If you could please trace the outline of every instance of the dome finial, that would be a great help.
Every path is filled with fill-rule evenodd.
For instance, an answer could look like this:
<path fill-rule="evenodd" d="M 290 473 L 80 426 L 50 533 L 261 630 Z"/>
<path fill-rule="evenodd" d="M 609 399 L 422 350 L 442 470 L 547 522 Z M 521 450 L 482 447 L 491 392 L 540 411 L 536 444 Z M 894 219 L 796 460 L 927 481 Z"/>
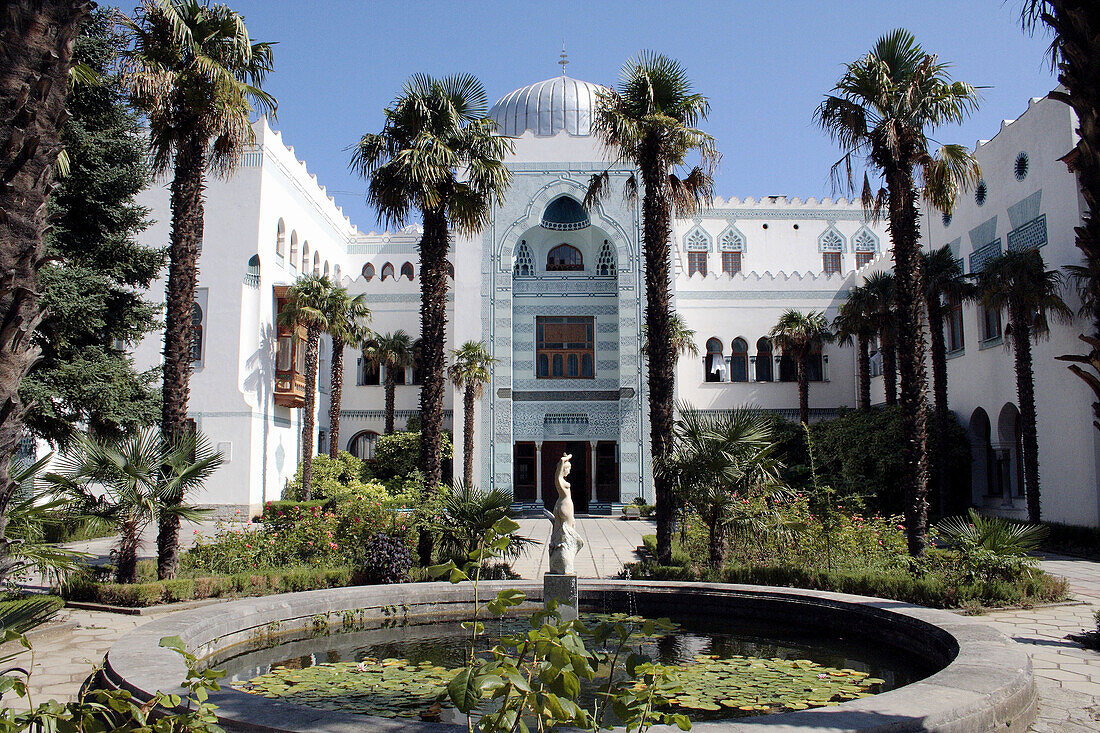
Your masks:
<path fill-rule="evenodd" d="M 569 63 L 565 49 L 565 42 L 563 38 L 562 51 L 560 55 L 560 59 L 557 63 L 562 66 L 562 77 L 566 76 L 566 67 Z"/>

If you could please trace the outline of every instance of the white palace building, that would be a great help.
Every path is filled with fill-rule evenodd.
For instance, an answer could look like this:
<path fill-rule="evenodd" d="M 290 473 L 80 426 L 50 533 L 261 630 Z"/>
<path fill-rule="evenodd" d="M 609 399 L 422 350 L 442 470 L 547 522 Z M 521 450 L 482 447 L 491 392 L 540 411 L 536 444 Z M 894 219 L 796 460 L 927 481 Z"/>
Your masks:
<path fill-rule="evenodd" d="M 477 483 L 511 492 L 517 504 L 536 504 L 550 495 L 550 470 L 563 452 L 573 453 L 573 485 L 578 511 L 605 511 L 640 496 L 653 499 L 645 375 L 639 337 L 644 308 L 640 207 L 615 193 L 588 213 L 580 206 L 590 174 L 608 169 L 608 159 L 590 130 L 597 85 L 561 76 L 512 91 L 489 112 L 515 144 L 512 187 L 481 235 L 455 240 L 447 347 L 481 339 L 497 360 L 475 418 Z M 418 226 L 381 234 L 358 231 L 266 119 L 255 124 L 256 143 L 231 179 L 209 181 L 196 306 L 190 415 L 227 458 L 202 500 L 226 509 L 255 512 L 264 501 L 278 499 L 300 460 L 303 380 L 294 340 L 275 326 L 281 296 L 301 273 L 322 272 L 367 297 L 373 330 L 419 332 Z M 857 201 L 766 196 L 716 201 L 694 217 L 674 221 L 674 306 L 697 335 L 700 356 L 680 358 L 677 376 L 678 399 L 704 411 L 753 404 L 796 417 L 797 391 L 790 363 L 770 347 L 766 335 L 784 309 L 822 310 L 829 318 L 868 271 L 890 267 L 886 224 L 870 222 Z M 951 222 L 926 216 L 927 246 L 950 244 L 972 272 L 993 249 L 1040 245 L 1050 267 L 1078 261 L 1072 238 L 1083 209 L 1074 175 L 1061 159 L 1074 147 L 1074 121 L 1067 106 L 1033 99 L 1025 115 L 976 148 L 987 178 L 976 201 L 964 201 Z M 973 501 L 992 510 L 1020 516 L 1014 365 L 1000 333 L 968 304 L 955 317 L 950 368 L 951 406 L 974 441 Z M 1078 327 L 1061 327 L 1035 351 L 1044 518 L 1096 526 L 1100 507 L 1097 431 L 1091 427 L 1091 393 L 1053 357 L 1074 350 Z M 340 448 L 368 458 L 383 427 L 384 388 L 377 370 L 355 353 L 346 354 Z M 811 368 L 810 408 L 815 419 L 856 404 L 855 349 L 829 344 Z M 142 235 L 152 245 L 168 242 L 170 216 L 167 185 L 157 185 L 143 195 L 157 223 Z M 397 376 L 397 428 L 418 412 L 418 376 L 413 369 Z M 318 398 L 318 451 L 328 450 L 328 345 L 322 343 Z M 154 334 L 136 348 L 138 367 L 159 364 L 162 340 Z M 462 425 L 462 401 L 447 395 L 447 427 Z M 610 176 L 619 191 L 631 170 L 612 164 Z M 462 434 L 458 430 L 454 460 L 461 466 Z M 163 280 L 151 292 L 163 299 Z"/>

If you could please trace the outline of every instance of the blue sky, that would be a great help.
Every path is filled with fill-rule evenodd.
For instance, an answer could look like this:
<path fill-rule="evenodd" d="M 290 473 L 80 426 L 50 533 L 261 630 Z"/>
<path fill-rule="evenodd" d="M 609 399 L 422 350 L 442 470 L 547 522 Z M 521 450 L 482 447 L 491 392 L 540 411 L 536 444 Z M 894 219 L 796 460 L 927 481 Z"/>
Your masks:
<path fill-rule="evenodd" d="M 1049 38 L 1024 36 L 1018 21 L 1019 0 L 944 0 L 841 2 L 834 0 L 757 2 L 682 0 L 493 2 L 475 1 L 225 0 L 244 15 L 254 40 L 277 41 L 274 72 L 266 86 L 279 100 L 277 127 L 361 230 L 378 229 L 376 214 L 362 201 L 365 184 L 347 169 L 348 149 L 364 132 L 380 130 L 383 110 L 410 74 L 471 72 L 481 79 L 492 102 L 514 89 L 559 74 L 558 58 L 564 38 L 571 77 L 612 85 L 624 60 L 642 47 L 679 58 L 713 106 L 705 128 L 715 136 L 724 158 L 716 179 L 716 193 L 726 198 L 783 194 L 802 197 L 831 195 L 828 168 L 840 156 L 837 147 L 812 123 L 812 111 L 841 73 L 843 63 L 867 51 L 879 35 L 899 25 L 912 31 L 928 50 L 953 64 L 954 77 L 985 87 L 981 110 L 965 125 L 940 130 L 937 140 L 968 144 L 995 135 L 1001 120 L 1021 115 L 1030 96 L 1042 96 L 1056 84 L 1046 56 Z"/>

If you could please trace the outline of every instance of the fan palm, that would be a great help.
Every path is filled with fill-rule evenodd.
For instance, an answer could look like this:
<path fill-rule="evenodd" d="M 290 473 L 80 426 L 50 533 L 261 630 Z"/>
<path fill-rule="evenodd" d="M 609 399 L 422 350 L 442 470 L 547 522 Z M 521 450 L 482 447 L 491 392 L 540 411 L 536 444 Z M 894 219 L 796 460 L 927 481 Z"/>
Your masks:
<path fill-rule="evenodd" d="M 222 457 L 200 436 L 188 434 L 173 444 L 166 443 L 155 428 L 147 428 L 117 441 L 101 441 L 81 435 L 63 453 L 57 471 L 46 474 L 45 481 L 81 513 L 104 522 L 116 529 L 119 535 L 115 570 L 117 583 L 131 583 L 137 580 L 137 558 L 143 531 L 151 522 L 161 520 L 168 514 L 194 522 L 209 513 L 184 503 L 222 463 Z"/>
<path fill-rule="evenodd" d="M 306 328 L 306 348 L 304 361 L 305 383 L 301 456 L 302 468 L 302 500 L 311 500 L 312 482 L 312 468 L 315 433 L 315 416 L 320 334 L 329 330 L 328 307 L 332 286 L 327 276 L 314 274 L 302 275 L 287 291 L 285 305 L 278 315 L 278 325 L 293 328 L 301 326 Z"/>
<path fill-rule="evenodd" d="M 681 216 L 696 210 L 713 197 L 712 171 L 719 158 L 713 137 L 696 127 L 710 113 L 708 98 L 696 93 L 684 67 L 674 59 L 645 50 L 623 64 L 617 88 L 598 92 L 592 124 L 594 134 L 619 161 L 637 167 L 642 188 L 643 250 L 645 263 L 646 295 L 645 321 L 648 337 L 647 361 L 652 455 L 655 463 L 660 463 L 671 449 L 674 419 L 675 365 L 677 358 L 672 310 L 670 305 L 671 219 L 674 208 Z M 658 561 L 670 563 L 673 516 L 671 485 L 661 475 L 655 475 Z M 607 171 L 592 177 L 584 205 L 590 206 L 610 192 L 611 178 Z M 698 151 L 702 164 L 679 177 L 688 155 Z M 638 181 L 631 175 L 624 190 L 629 196 L 637 193 Z"/>
<path fill-rule="evenodd" d="M 385 399 L 385 434 L 392 434 L 395 429 L 395 375 L 397 371 L 403 371 L 414 363 L 414 350 L 411 338 L 405 330 L 399 330 L 382 334 L 375 333 L 366 344 L 364 351 L 365 358 L 377 364 L 385 367 L 384 381 Z"/>
<path fill-rule="evenodd" d="M 512 497 L 499 489 L 484 491 L 466 482 L 458 482 L 441 497 L 439 514 L 434 526 L 440 537 L 440 557 L 465 561 L 470 553 L 475 551 L 482 539 L 500 519 L 512 516 L 511 507 Z M 511 560 L 521 556 L 534 541 L 530 538 L 512 535 L 511 542 L 505 550 L 504 559 Z"/>
<path fill-rule="evenodd" d="M 930 337 L 934 403 L 934 427 L 935 443 L 933 455 L 939 510 L 942 515 L 952 511 L 953 497 L 950 472 L 946 460 L 948 448 L 947 443 L 949 416 L 947 367 L 944 314 L 944 304 L 957 304 L 973 296 L 973 285 L 964 275 L 960 261 L 956 259 L 947 245 L 930 253 L 922 253 L 922 264 L 925 280 L 925 297 Z"/>
<path fill-rule="evenodd" d="M 3 173 L 3 184 L 0 188 L 0 273 L 4 284 L 0 294 L 0 318 L 5 325 L 0 343 L 0 401 L 5 407 L 0 416 L 0 566 L 4 565 L 11 544 L 5 537 L 10 503 L 20 487 L 11 474 L 11 462 L 24 435 L 23 418 L 25 409 L 18 392 L 21 381 L 38 357 L 39 349 L 29 334 L 34 332 L 43 314 L 37 282 L 39 269 L 46 263 L 43 234 L 47 225 L 47 199 L 54 185 L 54 173 L 62 149 L 61 127 L 67 118 L 65 107 L 73 48 L 80 24 L 94 4 L 86 0 L 40 0 L 36 2 L 8 2 L 3 7 L 3 30 L 0 34 L 0 150 L 0 169 Z"/>
<path fill-rule="evenodd" d="M 855 341 L 858 351 L 859 409 L 866 409 L 870 407 L 870 368 L 869 349 L 870 341 L 877 333 L 877 312 L 870 293 L 865 287 L 861 286 L 849 291 L 846 301 L 842 304 L 832 326 L 840 345 L 850 345 Z"/>
<path fill-rule="evenodd" d="M 681 407 L 674 431 L 673 449 L 660 469 L 673 483 L 677 495 L 686 506 L 698 514 L 708 529 L 708 556 L 710 567 L 719 569 L 724 559 L 726 546 L 726 531 L 736 515 L 736 502 L 765 488 L 777 486 L 779 482 L 778 473 L 781 466 L 772 455 L 776 445 L 773 433 L 774 418 L 760 410 L 740 408 L 717 415 L 704 415 L 688 407 Z"/>
<path fill-rule="evenodd" d="M 372 315 L 366 304 L 364 294 L 353 296 L 341 285 L 333 285 L 325 302 L 325 319 L 327 323 L 326 330 L 331 340 L 331 377 L 329 416 L 329 454 L 332 459 L 337 458 L 339 447 L 340 413 L 342 401 L 343 363 L 344 351 L 346 347 L 359 348 L 369 334 L 365 322 Z"/>
<path fill-rule="evenodd" d="M 809 416 L 809 379 L 808 366 L 810 357 L 821 350 L 822 346 L 835 338 L 823 313 L 816 311 L 804 313 L 791 308 L 783 313 L 768 335 L 772 342 L 783 354 L 793 358 L 797 366 L 797 379 L 799 395 L 799 409 L 800 421 L 804 424 L 808 424 Z"/>
<path fill-rule="evenodd" d="M 473 473 L 473 457 L 474 411 L 475 401 L 481 397 L 484 387 L 491 379 L 491 367 L 496 361 L 491 355 L 483 342 L 467 341 L 458 349 L 453 352 L 455 360 L 449 370 L 449 375 L 456 389 L 463 390 L 464 421 L 463 444 L 463 481 L 465 485 L 472 485 Z"/>
<path fill-rule="evenodd" d="M 1023 473 L 1029 521 L 1040 522 L 1040 481 L 1031 341 L 1049 335 L 1049 322 L 1051 318 L 1069 323 L 1074 315 L 1060 295 L 1063 285 L 1063 276 L 1058 270 L 1046 270 L 1039 250 L 1026 250 L 1017 252 L 1008 252 L 987 262 L 977 276 L 977 299 L 987 309 L 1008 312 L 1010 341 L 1014 352 L 1018 399 L 1020 411 Z"/>
<path fill-rule="evenodd" d="M 1100 6 L 1092 0 L 1022 0 L 1022 19 L 1026 30 L 1033 32 L 1041 25 L 1046 25 L 1055 33 L 1051 47 L 1052 61 L 1058 69 L 1058 80 L 1066 91 L 1051 91 L 1048 96 L 1068 104 L 1077 115 L 1079 138 L 1071 161 L 1087 211 L 1080 226 L 1076 228 L 1076 245 L 1082 252 L 1084 264 L 1073 268 L 1073 273 L 1079 284 L 1085 311 L 1091 322 L 1091 333 L 1081 337 L 1090 348 L 1088 354 L 1066 357 L 1065 361 L 1077 362 L 1069 367 L 1092 388 L 1096 397 L 1093 407 L 1097 419 L 1093 424 L 1100 430 L 1100 366 L 1100 300 L 1100 169 L 1100 86 L 1095 82 L 1100 76 Z M 1093 371 L 1086 371 L 1081 365 L 1089 366 Z"/>
<path fill-rule="evenodd" d="M 866 155 L 867 164 L 881 175 L 884 183 L 876 192 L 865 172 L 861 196 L 865 209 L 876 217 L 886 213 L 891 233 L 896 283 L 894 301 L 897 330 L 903 439 L 903 494 L 908 499 L 905 515 L 909 550 L 913 556 L 923 555 L 927 544 L 927 461 L 925 355 L 922 316 L 924 289 L 919 246 L 918 173 L 923 196 L 940 211 L 951 212 L 959 190 L 977 182 L 980 170 L 972 154 L 962 145 L 944 145 L 932 154 L 928 135 L 945 124 L 962 122 L 977 106 L 978 94 L 972 85 L 950 79 L 947 65 L 925 51 L 909 32 L 899 28 L 880 38 L 871 51 L 845 67 L 846 71 L 815 113 L 817 121 L 844 149 L 844 156 L 833 168 L 835 179 L 853 188 L 853 158 Z"/>
<path fill-rule="evenodd" d="M 162 432 L 172 440 L 188 431 L 187 417 L 192 341 L 191 324 L 204 224 L 204 190 L 207 171 L 226 176 L 236 169 L 245 148 L 255 141 L 249 117 L 257 110 L 274 116 L 277 102 L 260 87 L 272 66 L 271 44 L 252 42 L 241 16 L 223 5 L 212 5 L 206 0 L 143 0 L 134 19 L 121 19 L 132 44 L 123 57 L 123 78 L 135 107 L 147 116 L 153 174 L 157 175 L 172 171 L 170 194 L 171 221 L 163 355 Z M 174 577 L 178 564 L 178 518 L 169 512 L 158 536 L 158 576 Z"/>
<path fill-rule="evenodd" d="M 513 151 L 513 140 L 498 135 L 496 123 L 487 117 L 487 96 L 480 82 L 470 74 L 437 78 L 421 74 L 411 77 L 386 112 L 382 132 L 364 135 L 354 149 L 351 166 L 369 180 L 367 198 L 387 224 L 403 226 L 418 212 L 425 228 L 419 245 L 421 290 L 420 321 L 423 347 L 419 352 L 421 436 L 420 465 L 428 491 L 434 491 L 441 478 L 441 449 L 444 395 L 446 386 L 446 300 L 448 288 L 448 255 L 452 228 L 469 236 L 482 230 L 510 184 L 511 174 L 501 159 Z M 418 552 L 423 563 L 431 562 L 431 533 L 422 533 Z"/>
<path fill-rule="evenodd" d="M 886 405 L 893 405 L 897 404 L 897 327 L 894 311 L 895 285 L 896 280 L 892 273 L 876 272 L 867 276 L 862 287 L 866 293 L 876 326 L 880 352 Z"/>

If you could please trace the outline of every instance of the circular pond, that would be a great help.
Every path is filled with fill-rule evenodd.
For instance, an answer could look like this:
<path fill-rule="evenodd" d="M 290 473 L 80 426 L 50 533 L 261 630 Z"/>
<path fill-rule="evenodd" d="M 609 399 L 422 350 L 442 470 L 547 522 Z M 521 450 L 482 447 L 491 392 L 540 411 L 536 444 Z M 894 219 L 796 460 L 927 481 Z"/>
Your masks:
<path fill-rule="evenodd" d="M 789 633 L 778 639 L 775 629 L 760 623 L 739 624 L 735 628 L 714 619 L 677 617 L 674 629 L 659 629 L 649 638 L 636 633 L 627 646 L 674 670 L 684 689 L 669 706 L 697 721 L 806 709 L 859 698 L 908 684 L 937 671 L 919 656 L 839 636 L 824 644 L 810 633 Z M 446 685 L 465 663 L 469 634 L 457 620 L 335 632 L 327 629 L 280 637 L 264 648 L 247 650 L 234 649 L 206 660 L 206 664 L 226 671 L 228 683 L 237 690 L 322 709 L 392 717 L 460 722 L 465 719 L 444 701 Z M 478 648 L 485 651 L 502 636 L 526 632 L 531 623 L 527 616 L 491 620 Z M 641 626 L 642 617 L 587 611 L 580 618 L 586 630 L 593 631 L 602 623 L 617 623 L 632 630 Z M 607 683 L 608 669 L 601 669 L 593 682 L 583 686 L 579 702 L 591 709 L 594 689 Z M 582 633 L 587 648 L 613 650 L 613 646 L 596 644 L 591 633 Z"/>
<path fill-rule="evenodd" d="M 676 669 L 683 688 L 672 703 L 702 731 L 748 731 L 763 725 L 797 725 L 799 730 L 909 730 L 1025 731 L 1035 715 L 1035 689 L 1027 656 L 999 632 L 971 619 L 891 601 L 798 590 L 716 584 L 631 581 L 581 581 L 582 619 L 590 629 L 619 611 L 673 619 L 677 628 L 637 641 L 649 655 Z M 403 731 L 465 729 L 464 717 L 435 702 L 465 655 L 466 637 L 459 622 L 471 612 L 471 588 L 461 585 L 411 584 L 338 589 L 243 600 L 177 613 L 137 629 L 110 650 L 101 683 L 128 688 L 140 699 L 177 687 L 185 670 L 176 655 L 157 646 L 160 637 L 176 635 L 207 665 L 226 669 L 228 684 L 212 696 L 228 729 L 296 731 Z M 490 621 L 487 640 L 530 627 L 526 617 Z M 489 583 L 482 597 L 506 585 L 523 589 L 534 607 L 542 597 L 539 584 Z"/>

